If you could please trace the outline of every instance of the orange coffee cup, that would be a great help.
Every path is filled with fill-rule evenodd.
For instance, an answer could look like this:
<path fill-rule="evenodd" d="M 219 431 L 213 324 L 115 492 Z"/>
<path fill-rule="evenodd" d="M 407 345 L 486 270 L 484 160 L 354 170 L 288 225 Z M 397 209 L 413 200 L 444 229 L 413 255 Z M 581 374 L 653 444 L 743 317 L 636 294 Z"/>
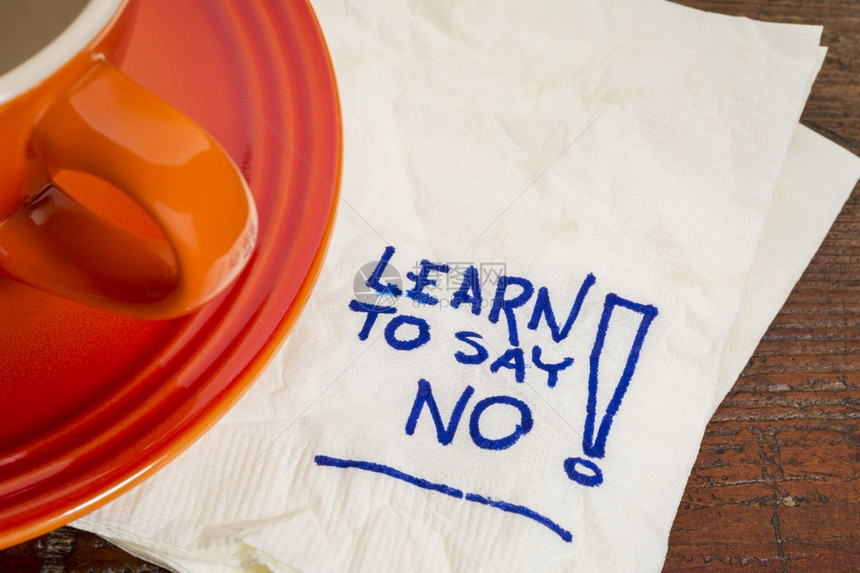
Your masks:
<path fill-rule="evenodd" d="M 242 270 L 254 250 L 257 230 L 256 211 L 246 182 L 226 152 L 199 125 L 128 78 L 110 63 L 127 25 L 128 0 L 3 0 L 0 20 L 0 272 L 23 283 L 101 310 L 145 318 L 169 318 L 192 312 L 222 291 Z M 77 171 L 102 179 L 135 201 L 159 227 L 166 241 L 140 236 L 95 214 L 60 189 L 51 179 L 62 171 Z M 47 43 L 28 42 L 40 33 L 48 38 Z M 63 10 L 73 12 L 63 22 Z"/>

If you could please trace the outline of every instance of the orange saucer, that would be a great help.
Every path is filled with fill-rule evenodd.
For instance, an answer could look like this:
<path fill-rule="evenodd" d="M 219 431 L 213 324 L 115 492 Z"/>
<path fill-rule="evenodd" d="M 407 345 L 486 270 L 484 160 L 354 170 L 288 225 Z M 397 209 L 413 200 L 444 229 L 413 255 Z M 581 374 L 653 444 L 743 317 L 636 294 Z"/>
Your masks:
<path fill-rule="evenodd" d="M 224 146 L 248 180 L 256 202 L 260 221 L 258 246 L 247 269 L 229 290 L 195 314 L 181 319 L 153 322 L 116 316 L 81 306 L 0 277 L 0 548 L 19 543 L 68 522 L 98 507 L 153 473 L 187 447 L 225 413 L 254 380 L 298 316 L 317 275 L 333 223 L 341 159 L 340 119 L 335 81 L 322 33 L 307 0 L 248 2 L 241 0 L 144 0 L 136 5 L 137 15 L 119 66 L 131 77 L 200 123 Z M 92 208 L 117 211 L 113 216 L 147 232 L 134 207 L 100 206 L 98 194 L 90 198 Z M 75 175 L 66 178 L 74 187 Z"/>

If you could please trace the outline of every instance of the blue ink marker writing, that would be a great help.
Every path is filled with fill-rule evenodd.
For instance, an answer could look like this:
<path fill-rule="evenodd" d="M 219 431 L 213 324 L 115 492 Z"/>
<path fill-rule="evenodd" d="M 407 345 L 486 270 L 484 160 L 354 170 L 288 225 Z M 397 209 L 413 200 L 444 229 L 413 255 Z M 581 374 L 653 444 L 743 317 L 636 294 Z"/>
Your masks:
<path fill-rule="evenodd" d="M 524 382 L 525 374 L 525 364 L 523 350 L 517 347 L 507 350 L 490 365 L 490 372 L 495 373 L 501 368 L 505 368 L 514 370 L 516 383 L 520 383 Z"/>
<path fill-rule="evenodd" d="M 391 320 L 386 327 L 384 333 L 386 341 L 393 349 L 408 351 L 419 347 L 427 343 L 430 339 L 430 326 L 428 322 L 422 318 L 416 317 L 409 315 L 398 315 Z M 398 338 L 397 333 L 398 329 L 404 324 L 408 324 L 417 327 L 418 331 L 415 337 L 410 339 L 405 339 Z"/>
<path fill-rule="evenodd" d="M 382 306 L 363 303 L 356 300 L 351 300 L 348 307 L 355 312 L 363 312 L 367 313 L 364 324 L 359 332 L 358 336 L 360 340 L 366 340 L 368 337 L 375 323 L 376 319 L 379 314 L 392 314 L 396 313 L 395 307 Z"/>
<path fill-rule="evenodd" d="M 595 487 L 600 485 L 603 481 L 602 471 L 593 461 L 578 457 L 573 457 L 565 460 L 564 465 L 565 471 L 570 479 L 582 485 L 589 487 Z M 582 472 L 577 468 L 586 468 L 589 473 Z"/>
<path fill-rule="evenodd" d="M 388 263 L 396 250 L 393 246 L 387 246 L 375 269 L 365 283 L 367 287 L 382 295 L 390 295 L 394 298 L 399 297 L 402 293 L 401 289 L 395 285 L 390 283 L 383 285 L 379 282 L 382 276 Z"/>
<path fill-rule="evenodd" d="M 421 378 L 418 382 L 418 389 L 414 403 L 406 424 L 405 431 L 407 435 L 413 435 L 421 412 L 426 405 L 436 429 L 437 439 L 444 447 L 451 443 L 456 433 L 459 422 L 465 408 L 474 391 L 470 385 L 466 387 L 454 407 L 447 426 L 443 423 L 442 417 L 433 395 L 430 383 Z"/>
<path fill-rule="evenodd" d="M 548 289 L 544 286 L 539 289 L 532 315 L 527 327 L 532 330 L 536 330 L 540 322 L 541 315 L 545 316 L 545 321 L 551 332 L 552 339 L 557 343 L 565 339 L 568 335 L 579 314 L 587 294 L 596 281 L 594 275 L 589 273 L 581 286 L 566 320 L 561 329 L 557 324 L 551 303 Z"/>
<path fill-rule="evenodd" d="M 536 367 L 547 372 L 547 385 L 551 388 L 555 387 L 558 379 L 558 373 L 573 364 L 574 360 L 570 357 L 564 357 L 560 363 L 544 363 L 542 360 L 542 351 L 540 347 L 535 345 L 532 350 L 532 361 Z"/>
<path fill-rule="evenodd" d="M 604 307 L 590 359 L 590 368 L 585 426 L 583 438 L 583 449 L 587 456 L 599 458 L 604 457 L 606 442 L 610 428 L 634 373 L 642 345 L 651 323 L 658 313 L 658 309 L 650 305 L 638 304 L 610 292 L 606 297 Z M 643 316 L 630 349 L 625 367 L 595 434 L 596 407 L 597 403 L 599 363 L 613 311 L 617 307 L 624 308 Z"/>
<path fill-rule="evenodd" d="M 358 460 L 350 460 L 321 455 L 315 455 L 314 461 L 317 465 L 345 469 L 356 469 L 376 473 L 390 477 L 420 488 L 444 494 L 457 499 L 462 499 L 498 509 L 502 511 L 525 517 L 549 529 L 555 533 L 564 541 L 570 543 L 573 538 L 571 532 L 563 528 L 558 524 L 547 517 L 525 506 L 514 504 L 501 500 L 495 500 L 489 497 L 475 493 L 465 493 L 461 490 L 444 484 L 432 482 L 412 475 L 392 467 L 373 462 Z"/>
<path fill-rule="evenodd" d="M 516 318 L 513 310 L 522 306 L 531 298 L 534 288 L 531 282 L 524 278 L 519 277 L 502 275 L 499 279 L 496 292 L 488 319 L 492 323 L 497 323 L 500 316 L 500 312 L 504 312 L 507 322 L 510 344 L 513 346 L 519 346 Z M 505 296 L 507 289 L 510 285 L 516 285 L 522 289 L 520 293 L 512 298 L 506 300 Z"/>
<path fill-rule="evenodd" d="M 457 361 L 462 364 L 481 364 L 488 359 L 489 354 L 485 347 L 473 339 L 482 339 L 481 335 L 475 332 L 469 331 L 461 331 L 454 334 L 456 338 L 464 342 L 470 346 L 475 350 L 475 354 L 467 354 L 461 351 L 457 351 L 454 356 Z"/>
<path fill-rule="evenodd" d="M 451 299 L 451 307 L 457 309 L 461 304 L 466 303 L 471 304 L 471 311 L 475 316 L 480 315 L 483 300 L 482 298 L 479 277 L 477 269 L 473 266 L 469 266 L 463 275 L 463 280 L 459 288 L 454 294 Z"/>
<path fill-rule="evenodd" d="M 531 431 L 533 424 L 533 420 L 530 408 L 521 400 L 508 396 L 492 396 L 479 401 L 474 407 L 470 420 L 470 435 L 474 443 L 479 447 L 490 450 L 503 450 L 511 447 L 524 435 Z M 508 405 L 518 409 L 521 420 L 510 434 L 502 438 L 492 439 L 484 437 L 480 430 L 480 417 L 487 408 L 496 404 Z"/>
<path fill-rule="evenodd" d="M 425 259 L 420 262 L 420 270 L 417 275 L 411 272 L 407 273 L 407 277 L 415 283 L 414 287 L 405 293 L 407 297 L 412 299 L 422 304 L 434 305 L 439 303 L 437 298 L 422 291 L 426 286 L 436 286 L 438 281 L 429 278 L 429 272 L 436 271 L 446 273 L 449 271 L 449 266 L 445 264 L 438 264 L 432 263 Z"/>

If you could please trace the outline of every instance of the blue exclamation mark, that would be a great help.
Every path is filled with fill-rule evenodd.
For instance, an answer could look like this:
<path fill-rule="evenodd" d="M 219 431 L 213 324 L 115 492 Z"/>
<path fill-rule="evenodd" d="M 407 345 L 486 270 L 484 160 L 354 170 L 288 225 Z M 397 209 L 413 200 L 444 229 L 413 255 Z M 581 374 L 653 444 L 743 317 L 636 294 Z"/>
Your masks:
<path fill-rule="evenodd" d="M 585 423 L 583 437 L 583 453 L 590 458 L 604 458 L 606 443 L 613 419 L 619 408 L 634 373 L 644 339 L 651 323 L 659 311 L 655 306 L 639 304 L 623 298 L 610 292 L 606 297 L 593 348 L 590 357 L 590 369 Z M 618 307 L 637 313 L 642 317 L 630 349 L 625 366 L 605 410 L 596 426 L 597 415 L 598 377 L 600 359 L 613 311 Z M 603 480 L 602 471 L 594 461 L 578 457 L 565 459 L 564 468 L 570 479 L 582 485 L 593 487 L 600 485 Z"/>

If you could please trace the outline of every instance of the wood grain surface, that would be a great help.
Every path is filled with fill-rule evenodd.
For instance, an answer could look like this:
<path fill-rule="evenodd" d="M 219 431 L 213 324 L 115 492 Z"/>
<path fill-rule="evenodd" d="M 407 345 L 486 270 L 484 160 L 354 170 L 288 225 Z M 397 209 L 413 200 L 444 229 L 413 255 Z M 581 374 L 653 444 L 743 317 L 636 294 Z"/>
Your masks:
<path fill-rule="evenodd" d="M 839 572 L 860 571 L 860 187 L 855 189 L 822 246 L 756 350 L 747 367 L 708 425 L 671 532 L 664 571 L 764 570 L 782 572 L 818 571 Z M 679 0 L 682 5 L 769 21 L 824 25 L 823 44 L 830 48 L 801 122 L 860 156 L 860 0 Z M 130 555 L 92 534 L 66 527 L 0 553 L 0 573 L 134 573 L 166 571 Z"/>
<path fill-rule="evenodd" d="M 711 571 L 748 568 L 782 572 L 818 571 L 837 572 L 860 571 L 860 187 L 855 189 L 821 247 L 763 339 L 738 380 L 709 423 L 671 532 L 664 571 Z M 800 121 L 860 156 L 860 0 L 703 1 L 680 0 L 685 5 L 763 20 L 824 25 L 822 43 L 830 50 Z"/>

